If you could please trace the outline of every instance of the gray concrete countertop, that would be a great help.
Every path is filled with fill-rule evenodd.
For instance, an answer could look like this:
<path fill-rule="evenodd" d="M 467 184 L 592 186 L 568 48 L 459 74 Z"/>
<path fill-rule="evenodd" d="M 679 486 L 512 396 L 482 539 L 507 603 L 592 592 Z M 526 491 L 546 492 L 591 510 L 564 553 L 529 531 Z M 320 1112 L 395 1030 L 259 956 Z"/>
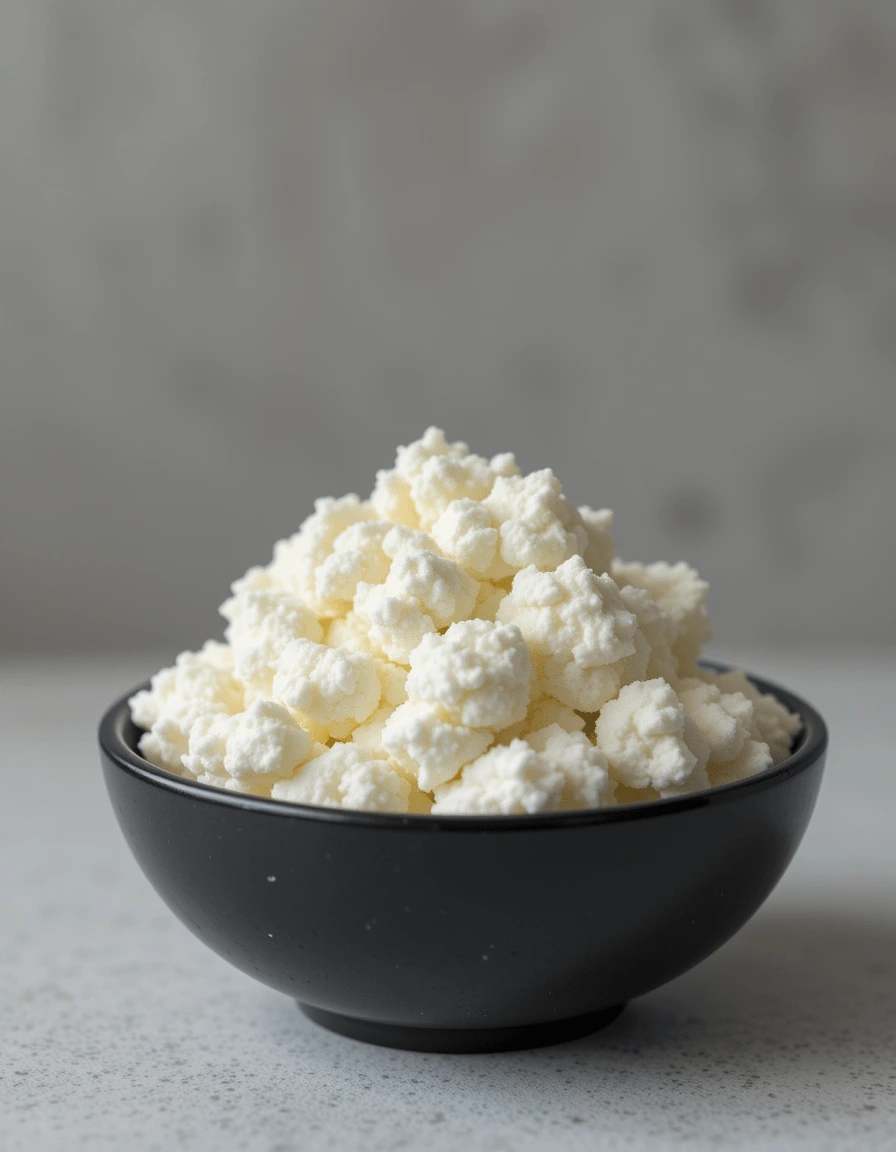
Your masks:
<path fill-rule="evenodd" d="M 173 918 L 146 882 L 125 847 L 104 794 L 94 739 L 96 719 L 107 702 L 155 669 L 156 660 L 11 662 L 0 664 L 0 1143 L 5 1152 L 69 1149 L 233 1149 L 248 1152 L 358 1148 L 528 1152 L 537 1149 L 896 1149 L 896 762 L 891 734 L 896 693 L 896 656 L 799 657 L 768 653 L 743 656 L 746 665 L 803 693 L 825 713 L 833 731 L 828 773 L 814 819 L 796 861 L 766 906 L 734 940 L 688 975 L 631 1005 L 612 1026 L 590 1038 L 555 1048 L 497 1056 L 451 1057 L 389 1051 L 335 1037 L 305 1021 L 289 1000 L 254 983 L 208 951 Z"/>

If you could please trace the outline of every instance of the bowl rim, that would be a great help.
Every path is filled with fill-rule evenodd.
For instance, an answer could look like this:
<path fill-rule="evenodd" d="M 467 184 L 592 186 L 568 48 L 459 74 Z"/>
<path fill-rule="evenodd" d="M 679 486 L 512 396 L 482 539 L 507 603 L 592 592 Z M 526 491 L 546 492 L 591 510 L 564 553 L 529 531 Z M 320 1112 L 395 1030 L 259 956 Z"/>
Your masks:
<path fill-rule="evenodd" d="M 745 675 L 761 692 L 772 695 L 802 719 L 802 729 L 790 756 L 779 764 L 743 780 L 680 796 L 593 809 L 514 815 L 448 815 L 383 813 L 308 805 L 239 793 L 185 779 L 144 759 L 129 740 L 130 713 L 128 699 L 149 684 L 143 683 L 115 701 L 102 716 L 98 733 L 100 746 L 109 763 L 144 782 L 195 801 L 284 818 L 301 819 L 412 832 L 487 831 L 517 832 L 615 823 L 647 819 L 739 800 L 778 785 L 812 767 L 827 750 L 828 728 L 818 711 L 801 697 L 771 682 L 746 671 Z M 735 667 L 717 661 L 701 660 L 699 666 L 715 673 L 731 671 Z"/>

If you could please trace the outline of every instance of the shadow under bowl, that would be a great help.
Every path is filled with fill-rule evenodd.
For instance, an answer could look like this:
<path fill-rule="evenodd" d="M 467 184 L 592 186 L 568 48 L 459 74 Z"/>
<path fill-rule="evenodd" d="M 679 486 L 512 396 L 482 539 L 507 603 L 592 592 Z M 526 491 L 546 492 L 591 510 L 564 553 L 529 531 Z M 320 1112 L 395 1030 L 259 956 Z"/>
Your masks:
<path fill-rule="evenodd" d="M 595 810 L 508 817 L 401 816 L 306 806 L 236 794 L 180 778 L 148 763 L 137 751 L 138 736 L 124 696 L 105 713 L 99 734 L 106 785 L 120 826 L 141 868 L 171 910 L 216 953 L 263 983 L 296 999 L 310 1018 L 335 1031 L 373 1043 L 425 1051 L 478 1052 L 537 1046 L 576 1038 L 610 1022 L 626 1002 L 680 975 L 721 946 L 755 913 L 783 874 L 806 829 L 820 786 L 827 744 L 825 722 L 810 705 L 784 689 L 753 679 L 802 718 L 803 729 L 787 762 L 745 781 L 674 799 Z"/>

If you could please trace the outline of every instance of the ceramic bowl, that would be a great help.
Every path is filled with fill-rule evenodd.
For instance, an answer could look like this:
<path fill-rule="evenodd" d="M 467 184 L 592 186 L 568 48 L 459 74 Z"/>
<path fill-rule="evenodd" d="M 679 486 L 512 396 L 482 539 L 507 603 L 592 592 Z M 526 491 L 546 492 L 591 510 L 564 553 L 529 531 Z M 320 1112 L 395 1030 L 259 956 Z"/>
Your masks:
<path fill-rule="evenodd" d="M 803 727 L 788 761 L 748 780 L 679 798 L 594 810 L 511 817 L 399 816 L 305 806 L 241 795 L 178 778 L 141 758 L 125 696 L 106 712 L 99 734 L 106 785 L 122 831 L 141 868 L 171 910 L 208 946 L 247 974 L 295 999 L 312 1020 L 345 1035 L 382 1045 L 441 1052 L 493 1051 L 559 1042 L 591 1032 L 612 1020 L 624 1004 L 687 971 L 724 943 L 755 913 L 783 874 L 807 827 L 821 781 L 827 741 L 825 722 L 809 704 L 782 688 L 754 680 L 802 717 Z"/>

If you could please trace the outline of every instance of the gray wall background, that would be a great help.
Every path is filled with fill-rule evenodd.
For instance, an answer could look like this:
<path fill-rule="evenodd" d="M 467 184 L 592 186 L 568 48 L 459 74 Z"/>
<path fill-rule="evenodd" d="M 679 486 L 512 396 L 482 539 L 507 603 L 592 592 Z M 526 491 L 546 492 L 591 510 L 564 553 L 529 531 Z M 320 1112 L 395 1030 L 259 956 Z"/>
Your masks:
<path fill-rule="evenodd" d="M 574 500 L 616 508 L 619 551 L 633 558 L 690 558 L 711 581 L 718 642 L 882 643 L 896 640 L 896 6 L 887 0 L 445 0 L 3 0 L 0 36 L 0 647 L 23 650 L 186 646 L 220 630 L 215 608 L 231 580 L 301 522 L 316 495 L 369 490 L 375 469 L 432 421 L 482 452 L 515 449 L 525 468 L 553 465 Z"/>

